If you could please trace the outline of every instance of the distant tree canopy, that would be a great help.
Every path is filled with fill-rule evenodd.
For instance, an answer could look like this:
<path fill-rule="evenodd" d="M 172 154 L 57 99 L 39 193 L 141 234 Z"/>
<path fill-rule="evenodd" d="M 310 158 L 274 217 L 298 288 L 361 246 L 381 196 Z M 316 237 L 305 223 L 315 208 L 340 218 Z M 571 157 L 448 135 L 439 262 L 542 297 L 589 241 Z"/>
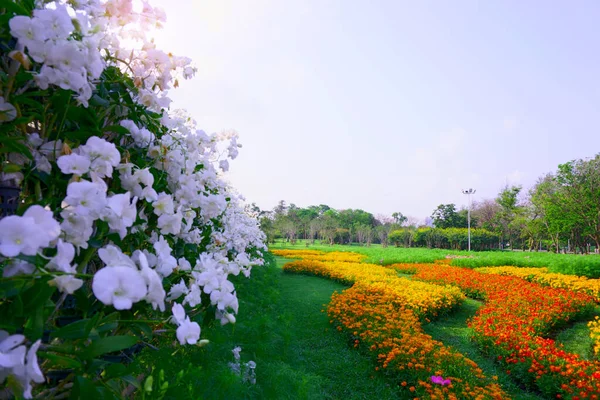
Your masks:
<path fill-rule="evenodd" d="M 471 207 L 472 249 L 479 250 L 496 248 L 532 250 L 547 249 L 553 251 L 574 251 L 584 253 L 600 248 L 600 154 L 593 158 L 576 160 L 559 165 L 557 171 L 541 176 L 533 187 L 526 191 L 520 186 L 503 186 L 494 199 L 475 199 Z M 360 209 L 350 209 L 336 210 L 325 204 L 315 205 L 303 208 L 282 200 L 272 211 L 262 211 L 254 204 L 247 208 L 261 217 L 262 227 L 270 241 L 280 237 L 293 242 L 299 238 L 311 240 L 319 239 L 326 243 L 357 243 L 365 245 L 378 242 L 383 245 L 440 247 L 445 248 L 465 248 L 468 212 L 466 208 L 457 209 L 456 204 L 440 204 L 432 213 L 430 223 L 420 224 L 416 218 L 407 216 L 400 212 L 375 217 L 370 212 Z"/>
<path fill-rule="evenodd" d="M 457 211 L 455 204 L 440 204 L 434 211 L 431 216 L 433 223 L 436 228 L 460 228 L 467 227 L 467 210 L 463 210 Z"/>

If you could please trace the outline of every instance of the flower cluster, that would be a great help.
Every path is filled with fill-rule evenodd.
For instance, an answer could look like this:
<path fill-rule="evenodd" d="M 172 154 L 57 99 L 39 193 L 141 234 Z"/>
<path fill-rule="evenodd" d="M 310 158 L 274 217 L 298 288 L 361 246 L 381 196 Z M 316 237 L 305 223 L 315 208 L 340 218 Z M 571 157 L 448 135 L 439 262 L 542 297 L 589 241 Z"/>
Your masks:
<path fill-rule="evenodd" d="M 232 351 L 235 361 L 228 364 L 232 372 L 237 375 L 242 377 L 242 382 L 247 382 L 253 385 L 256 384 L 256 362 L 252 361 L 252 360 L 242 364 L 240 354 L 242 350 L 241 347 L 237 346 Z"/>
<path fill-rule="evenodd" d="M 314 260 L 299 260 L 284 265 L 284 271 L 288 272 L 310 274 L 325 277 L 339 281 L 346 284 L 353 284 L 358 282 L 375 286 L 383 286 L 395 292 L 397 297 L 403 301 L 406 306 L 411 308 L 417 315 L 425 319 L 435 317 L 447 312 L 456 307 L 464 300 L 464 295 L 455 287 L 443 287 L 398 277 L 394 270 L 373 264 L 342 262 L 325 262 Z"/>
<path fill-rule="evenodd" d="M 546 395 L 561 398 L 592 398 L 600 395 L 600 362 L 584 360 L 578 355 L 567 352 L 553 340 L 543 337 L 567 322 L 587 313 L 594 305 L 593 298 L 586 294 L 546 287 L 515 277 L 480 273 L 470 269 L 432 264 L 396 264 L 389 267 L 402 271 L 416 271 L 415 278 L 432 283 L 456 285 L 465 291 L 468 295 L 484 299 L 485 303 L 468 325 L 474 330 L 474 339 L 482 347 L 485 352 L 492 355 L 505 366 L 507 372 L 526 385 L 535 387 Z"/>
<path fill-rule="evenodd" d="M 600 279 L 592 279 L 585 277 L 555 273 L 550 273 L 547 268 L 543 267 L 539 268 L 533 268 L 507 266 L 503 267 L 492 267 L 476 268 L 475 270 L 479 272 L 486 273 L 515 276 L 526 280 L 555 288 L 561 288 L 583 293 L 590 295 L 595 299 L 596 303 L 600 303 Z"/>
<path fill-rule="evenodd" d="M 485 376 L 482 370 L 471 360 L 424 333 L 419 320 L 413 311 L 404 304 L 395 291 L 384 285 L 373 285 L 358 283 L 341 293 L 335 293 L 327 309 L 328 314 L 338 330 L 348 332 L 353 339 L 355 346 L 370 350 L 379 365 L 376 369 L 382 369 L 399 381 L 400 398 L 459 399 L 474 398 L 491 399 L 504 399 L 509 398 L 494 380 Z M 437 378 L 442 375 L 446 378 L 440 382 L 431 379 L 432 375 Z"/>
<path fill-rule="evenodd" d="M 14 1 L 1 30 L 14 49 L 1 55 L 3 83 L 0 94 L 0 180 L 17 182 L 22 190 L 17 213 L 0 219 L 0 272 L 4 280 L 0 295 L 16 299 L 0 303 L 0 315 L 11 334 L 22 328 L 33 343 L 24 362 L 10 361 L 34 371 L 25 376 L 18 367 L 0 365 L 0 378 L 12 374 L 23 383 L 24 397 L 31 397 L 30 381 L 39 382 L 37 361 L 33 362 L 43 331 L 61 328 L 55 319 L 68 295 L 79 298 L 79 318 L 88 324 L 81 337 L 60 333 L 54 339 L 52 350 L 77 339 L 76 350 L 62 355 L 81 367 L 70 376 L 82 374 L 89 358 L 124 348 L 138 332 L 119 323 L 119 312 L 141 321 L 171 308 L 178 341 L 182 344 L 202 344 L 200 323 L 209 312 L 222 324 L 234 323 L 239 305 L 231 274 L 249 276 L 253 265 L 262 265 L 263 235 L 256 219 L 244 213 L 243 198 L 227 185 L 221 174 L 237 156 L 240 146 L 236 132 L 206 134 L 184 110 L 169 110 L 167 91 L 196 73 L 189 59 L 158 50 L 147 34 L 165 22 L 164 12 L 145 1 L 115 0 L 58 1 L 48 2 L 28 2 Z M 6 349 L 22 354 L 24 337 L 12 335 Z M 84 375 L 104 379 L 103 375 L 86 370 Z M 107 340 L 111 345 L 93 345 L 97 340 Z M 48 365 L 58 357 L 49 356 Z M 109 335 L 122 335 L 111 341 Z M 166 318 L 155 320 L 159 326 Z"/>
<path fill-rule="evenodd" d="M 276 255 L 289 258 L 301 258 L 304 260 L 314 260 L 326 262 L 342 262 L 359 263 L 364 261 L 367 257 L 367 256 L 361 254 L 349 252 L 340 252 L 336 251 L 330 252 L 325 252 L 310 250 L 277 250 L 275 249 L 270 251 Z"/>
<path fill-rule="evenodd" d="M 39 367 L 36 353 L 41 343 L 40 339 L 30 346 L 29 351 L 23 343 L 26 338 L 22 335 L 9 335 L 6 331 L 0 330 L 0 384 L 2 384 L 8 375 L 13 375 L 20 383 L 24 389 L 23 395 L 27 398 L 32 398 L 32 382 L 40 383 L 44 381 L 44 377 Z"/>
<path fill-rule="evenodd" d="M 594 342 L 594 348 L 593 346 L 594 353 L 598 358 L 600 355 L 600 317 L 596 316 L 594 320 L 589 322 L 588 326 L 590 330 L 590 336 Z"/>

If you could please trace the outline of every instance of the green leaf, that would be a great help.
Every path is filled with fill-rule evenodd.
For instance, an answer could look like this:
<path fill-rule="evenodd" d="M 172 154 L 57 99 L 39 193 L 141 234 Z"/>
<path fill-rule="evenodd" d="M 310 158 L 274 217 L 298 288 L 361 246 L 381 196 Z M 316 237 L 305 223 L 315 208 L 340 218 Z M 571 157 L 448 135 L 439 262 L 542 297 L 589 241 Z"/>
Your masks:
<path fill-rule="evenodd" d="M 91 321 L 88 319 L 84 319 L 69 324 L 55 331 L 51 334 L 53 338 L 74 339 L 87 338 L 92 327 L 87 324 Z"/>
<path fill-rule="evenodd" d="M 104 354 L 113 352 L 125 349 L 132 346 L 137 343 L 138 339 L 133 336 L 126 336 L 110 336 L 98 339 L 92 342 L 90 346 L 86 349 L 84 353 L 84 357 L 90 358 L 90 359 Z"/>
<path fill-rule="evenodd" d="M 38 355 L 41 355 L 42 358 L 50 361 L 54 364 L 52 365 L 68 368 L 76 369 L 81 367 L 82 363 L 79 361 L 70 357 L 62 356 L 53 353 L 39 352 L 38 351 Z"/>
<path fill-rule="evenodd" d="M 110 102 L 105 99 L 102 98 L 96 94 L 94 94 L 89 101 L 90 105 L 97 106 L 106 107 L 110 106 Z"/>
<path fill-rule="evenodd" d="M 139 381 L 134 377 L 130 375 L 128 375 L 122 377 L 122 380 L 130 384 L 136 388 L 141 390 L 141 386 Z"/>
<path fill-rule="evenodd" d="M 115 364 L 108 365 L 105 369 L 104 373 L 106 378 L 109 379 L 118 378 L 116 377 L 121 377 L 127 374 L 128 370 L 126 366 L 122 364 L 118 363 L 113 363 Z"/>
<path fill-rule="evenodd" d="M 1 7 L 5 9 L 9 13 L 15 14 L 18 15 L 24 15 L 28 16 L 29 14 L 27 10 L 16 3 L 11 1 L 2 1 L 1 3 Z"/>
<path fill-rule="evenodd" d="M 71 393 L 71 399 L 98 399 L 100 396 L 98 389 L 94 384 L 94 383 L 91 379 L 81 376 L 77 376 L 74 383 L 73 390 Z"/>
<path fill-rule="evenodd" d="M 130 132 L 128 129 L 122 126 L 118 125 L 109 125 L 111 126 L 107 126 L 102 130 L 105 132 L 111 132 L 123 134 L 129 134 Z"/>
<path fill-rule="evenodd" d="M 19 172 L 22 168 L 22 166 L 15 164 L 9 163 L 7 164 L 2 164 L 2 172 L 7 173 L 12 173 Z"/>

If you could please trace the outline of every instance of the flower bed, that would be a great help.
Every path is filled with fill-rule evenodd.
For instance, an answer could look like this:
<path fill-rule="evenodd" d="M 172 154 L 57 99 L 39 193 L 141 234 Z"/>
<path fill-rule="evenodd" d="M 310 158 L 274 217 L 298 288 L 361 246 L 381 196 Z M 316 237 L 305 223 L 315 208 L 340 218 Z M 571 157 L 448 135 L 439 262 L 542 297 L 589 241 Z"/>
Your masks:
<path fill-rule="evenodd" d="M 325 277 L 347 284 L 361 283 L 377 286 L 384 286 L 391 291 L 420 317 L 425 319 L 435 317 L 447 312 L 456 307 L 466 298 L 459 289 L 451 286 L 444 287 L 398 277 L 394 270 L 373 264 L 364 264 L 345 262 L 325 262 L 310 260 L 300 260 L 284 264 L 284 271 L 296 273 L 302 273 Z"/>
<path fill-rule="evenodd" d="M 594 307 L 593 297 L 585 294 L 541 286 L 516 277 L 484 274 L 468 269 L 437 264 L 396 264 L 389 267 L 396 270 L 406 272 L 416 272 L 415 278 L 428 282 L 455 285 L 461 288 L 470 296 L 485 299 L 485 304 L 468 325 L 474 329 L 474 338 L 485 352 L 491 355 L 504 365 L 507 372 L 526 385 L 536 388 L 546 395 L 559 398 L 594 398 L 600 395 L 600 362 L 586 361 L 577 355 L 566 352 L 552 340 L 543 337 Z"/>
<path fill-rule="evenodd" d="M 351 336 L 355 347 L 369 350 L 379 364 L 377 368 L 393 376 L 397 380 L 402 398 L 459 399 L 467 398 L 482 399 L 508 399 L 494 379 L 485 377 L 482 371 L 472 360 L 434 340 L 422 330 L 421 321 L 448 311 L 462 302 L 465 296 L 456 288 L 438 286 L 398 277 L 394 270 L 376 265 L 345 262 L 331 262 L 314 260 L 319 257 L 310 253 L 311 260 L 294 261 L 284 265 L 284 271 L 326 277 L 354 286 L 339 294 L 335 292 L 327 309 L 328 314 L 338 330 L 348 332 Z M 286 252 L 290 257 L 299 257 L 299 253 Z"/>
<path fill-rule="evenodd" d="M 300 258 L 304 260 L 330 261 L 335 262 L 345 262 L 360 263 L 367 257 L 365 255 L 348 252 L 326 252 L 310 250 L 271 250 L 272 253 L 279 256 L 290 258 Z"/>
<path fill-rule="evenodd" d="M 398 295 L 396 291 L 384 284 L 370 284 L 358 283 L 343 292 L 334 294 L 327 310 L 332 323 L 336 325 L 338 330 L 351 333 L 355 347 L 368 349 L 377 361 L 380 369 L 394 377 L 399 384 L 401 398 L 457 399 L 505 399 L 509 398 L 492 378 L 487 378 L 475 363 L 457 352 L 434 340 L 423 332 L 419 319 Z"/>
<path fill-rule="evenodd" d="M 507 266 L 501 267 L 492 267 L 476 268 L 475 271 L 493 274 L 515 276 L 526 280 L 555 288 L 559 288 L 568 289 L 577 292 L 585 293 L 593 297 L 596 303 L 600 303 L 600 279 L 591 279 L 586 277 L 582 277 L 557 273 L 550 273 L 547 268 L 526 268 Z"/>

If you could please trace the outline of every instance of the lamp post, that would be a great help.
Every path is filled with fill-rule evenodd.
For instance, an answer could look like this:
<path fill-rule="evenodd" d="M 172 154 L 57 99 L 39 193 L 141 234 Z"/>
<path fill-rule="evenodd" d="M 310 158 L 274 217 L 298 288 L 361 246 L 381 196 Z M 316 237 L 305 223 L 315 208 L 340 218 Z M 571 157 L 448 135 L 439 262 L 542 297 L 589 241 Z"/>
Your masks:
<path fill-rule="evenodd" d="M 468 195 L 468 251 L 470 252 L 471 248 L 471 244 L 470 223 L 470 219 L 471 199 L 471 195 L 475 193 L 477 191 L 474 189 L 470 188 L 466 190 L 462 190 L 462 193 Z"/>

